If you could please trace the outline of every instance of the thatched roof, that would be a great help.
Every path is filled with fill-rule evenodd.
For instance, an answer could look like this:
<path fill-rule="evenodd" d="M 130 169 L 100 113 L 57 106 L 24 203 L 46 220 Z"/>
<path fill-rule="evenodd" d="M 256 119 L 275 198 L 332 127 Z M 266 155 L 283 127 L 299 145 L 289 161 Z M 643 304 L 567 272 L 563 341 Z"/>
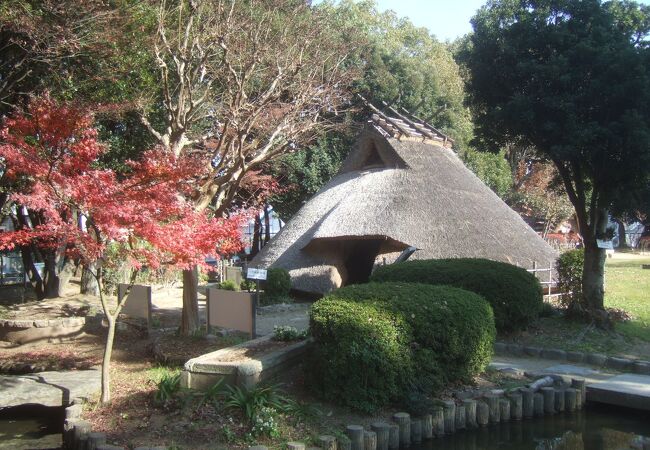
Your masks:
<path fill-rule="evenodd" d="M 546 266 L 558 255 L 525 222 L 467 168 L 448 145 L 449 139 L 429 130 L 435 139 L 419 131 L 420 137 L 402 132 L 399 140 L 388 133 L 375 114 L 337 175 L 314 196 L 302 208 L 255 258 L 251 265 L 262 267 L 282 267 L 289 270 L 295 288 L 304 292 L 325 293 L 346 283 L 351 252 L 359 251 L 358 242 L 372 241 L 377 254 L 375 263 L 390 262 L 406 247 L 414 246 L 419 249 L 410 259 L 478 257 L 508 262 L 531 268 L 534 262 Z"/>

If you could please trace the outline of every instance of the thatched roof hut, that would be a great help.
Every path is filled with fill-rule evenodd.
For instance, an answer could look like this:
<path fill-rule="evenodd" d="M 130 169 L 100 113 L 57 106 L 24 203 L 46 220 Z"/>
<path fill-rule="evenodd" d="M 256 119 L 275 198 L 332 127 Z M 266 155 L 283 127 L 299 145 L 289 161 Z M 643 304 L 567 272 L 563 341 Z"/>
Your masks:
<path fill-rule="evenodd" d="M 258 267 L 281 267 L 289 270 L 294 288 L 303 292 L 324 293 L 341 286 L 367 280 L 375 264 L 390 263 L 409 245 L 419 248 L 410 259 L 480 257 L 531 267 L 534 262 L 547 266 L 558 255 L 531 228 L 490 189 L 467 168 L 451 148 L 451 140 L 424 122 L 391 109 L 390 117 L 374 108 L 374 114 L 338 174 L 313 197 L 303 207 L 253 260 L 252 265 Z"/>

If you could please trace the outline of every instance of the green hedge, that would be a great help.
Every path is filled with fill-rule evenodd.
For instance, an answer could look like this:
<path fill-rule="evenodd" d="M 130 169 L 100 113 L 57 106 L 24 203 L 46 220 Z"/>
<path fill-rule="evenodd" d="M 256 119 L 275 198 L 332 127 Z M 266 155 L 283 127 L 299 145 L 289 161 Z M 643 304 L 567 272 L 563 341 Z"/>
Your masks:
<path fill-rule="evenodd" d="M 450 381 L 469 381 L 486 367 L 491 357 L 495 334 L 492 311 L 488 303 L 476 294 L 451 287 L 409 283 L 370 283 L 345 287 L 334 292 L 312 306 L 310 324 L 314 347 L 309 359 L 309 378 L 318 393 L 325 397 L 367 412 L 402 398 L 415 388 L 431 394 Z"/>
<path fill-rule="evenodd" d="M 416 282 L 437 285 L 449 285 L 477 293 L 486 299 L 493 308 L 497 330 L 507 332 L 524 329 L 540 314 L 543 304 L 543 297 L 541 285 L 535 276 L 524 269 L 505 263 L 482 259 L 461 258 L 463 259 L 418 260 L 378 267 L 369 281 L 380 282 L 396 281 L 407 282 Z"/>

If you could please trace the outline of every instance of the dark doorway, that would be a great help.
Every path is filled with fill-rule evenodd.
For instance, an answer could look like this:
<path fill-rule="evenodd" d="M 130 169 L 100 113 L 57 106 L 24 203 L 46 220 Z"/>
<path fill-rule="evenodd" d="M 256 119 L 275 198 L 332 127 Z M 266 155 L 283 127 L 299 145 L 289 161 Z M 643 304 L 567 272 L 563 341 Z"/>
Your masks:
<path fill-rule="evenodd" d="M 344 263 L 347 273 L 347 278 L 344 283 L 344 285 L 363 283 L 367 282 L 371 274 L 374 264 L 376 258 L 379 253 L 382 241 L 374 239 L 368 239 L 366 240 L 357 240 L 346 243 L 346 255 Z"/>

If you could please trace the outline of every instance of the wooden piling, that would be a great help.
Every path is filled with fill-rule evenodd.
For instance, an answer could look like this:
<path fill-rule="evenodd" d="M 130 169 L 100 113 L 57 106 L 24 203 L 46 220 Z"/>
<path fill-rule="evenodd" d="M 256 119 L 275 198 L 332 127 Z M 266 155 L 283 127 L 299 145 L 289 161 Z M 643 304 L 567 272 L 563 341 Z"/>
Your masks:
<path fill-rule="evenodd" d="M 364 450 L 377 450 L 377 436 L 375 432 L 373 431 L 364 431 Z"/>
<path fill-rule="evenodd" d="M 509 422 L 510 420 L 510 401 L 507 399 L 503 398 L 499 400 L 499 408 L 500 422 Z"/>
<path fill-rule="evenodd" d="M 422 438 L 427 440 L 432 438 L 433 436 L 433 424 L 432 415 L 430 414 L 426 414 L 422 416 Z"/>
<path fill-rule="evenodd" d="M 576 410 L 577 395 L 578 396 L 579 395 L 578 391 L 574 388 L 569 388 L 564 391 L 565 395 L 565 410 L 568 411 L 572 412 Z"/>
<path fill-rule="evenodd" d="M 346 434 L 350 440 L 351 450 L 364 450 L 364 428 L 359 425 L 348 425 L 346 428 Z"/>
<path fill-rule="evenodd" d="M 444 407 L 443 411 L 444 415 L 444 432 L 449 435 L 455 433 L 455 417 L 456 405 L 454 401 L 443 401 Z"/>
<path fill-rule="evenodd" d="M 436 437 L 443 436 L 445 432 L 444 423 L 444 411 L 442 407 L 435 407 L 432 412 L 433 428 L 433 432 Z"/>
<path fill-rule="evenodd" d="M 422 420 L 419 418 L 412 418 L 411 421 L 411 442 L 414 443 L 421 443 L 422 441 Z"/>
<path fill-rule="evenodd" d="M 513 392 L 508 395 L 508 398 L 510 402 L 510 418 L 515 421 L 521 420 L 523 415 L 523 398 L 522 394 L 517 392 Z"/>
<path fill-rule="evenodd" d="M 80 441 L 82 440 L 82 436 L 86 436 L 86 442 L 87 440 L 87 435 L 92 431 L 90 422 L 83 420 L 79 420 L 74 424 L 73 435 L 73 441 L 75 448 L 81 448 Z"/>
<path fill-rule="evenodd" d="M 564 390 L 561 388 L 556 388 L 555 395 L 555 410 L 558 412 L 563 412 L 565 409 L 565 397 Z"/>
<path fill-rule="evenodd" d="M 376 422 L 371 425 L 371 429 L 376 433 L 377 441 L 377 450 L 389 450 L 389 441 L 390 427 L 388 423 L 382 422 Z"/>
<path fill-rule="evenodd" d="M 529 388 L 523 388 L 519 390 L 522 395 L 522 409 L 523 417 L 528 418 L 533 417 L 534 413 L 534 391 Z"/>
<path fill-rule="evenodd" d="M 548 415 L 555 414 L 555 388 L 551 387 L 544 387 L 540 389 L 544 399 L 544 413 Z"/>
<path fill-rule="evenodd" d="M 586 384 L 585 379 L 577 378 L 572 378 L 571 381 L 571 386 L 579 391 L 581 395 L 581 404 L 587 403 L 586 402 Z"/>
<path fill-rule="evenodd" d="M 96 432 L 92 432 L 88 434 L 88 438 L 87 449 L 90 450 L 96 450 L 100 446 L 106 444 L 106 435 L 103 433 Z"/>
<path fill-rule="evenodd" d="M 544 415 L 544 398 L 542 393 L 535 393 L 533 397 L 534 403 L 534 416 L 538 417 Z"/>
<path fill-rule="evenodd" d="M 461 405 L 456 405 L 455 424 L 455 429 L 457 430 L 461 430 L 466 428 L 466 415 L 465 406 Z"/>
<path fill-rule="evenodd" d="M 400 447 L 410 447 L 410 437 L 411 433 L 410 424 L 410 415 L 404 412 L 400 412 L 393 415 L 393 419 L 399 427 L 399 437 Z"/>
<path fill-rule="evenodd" d="M 389 449 L 393 450 L 394 449 L 398 449 L 399 447 L 399 426 L 396 424 L 389 424 Z"/>
<path fill-rule="evenodd" d="M 484 427 L 488 425 L 489 421 L 489 411 L 490 413 L 489 406 L 483 401 L 477 401 L 477 413 L 476 415 L 477 419 L 477 423 L 480 427 Z"/>
<path fill-rule="evenodd" d="M 463 405 L 465 409 L 466 417 L 465 423 L 468 428 L 475 428 L 478 426 L 476 418 L 477 410 L 477 404 L 476 400 L 471 399 L 463 400 Z"/>
<path fill-rule="evenodd" d="M 489 419 L 490 423 L 500 423 L 500 410 L 499 403 L 500 397 L 494 394 L 489 393 L 484 396 L 487 404 L 489 408 Z"/>

